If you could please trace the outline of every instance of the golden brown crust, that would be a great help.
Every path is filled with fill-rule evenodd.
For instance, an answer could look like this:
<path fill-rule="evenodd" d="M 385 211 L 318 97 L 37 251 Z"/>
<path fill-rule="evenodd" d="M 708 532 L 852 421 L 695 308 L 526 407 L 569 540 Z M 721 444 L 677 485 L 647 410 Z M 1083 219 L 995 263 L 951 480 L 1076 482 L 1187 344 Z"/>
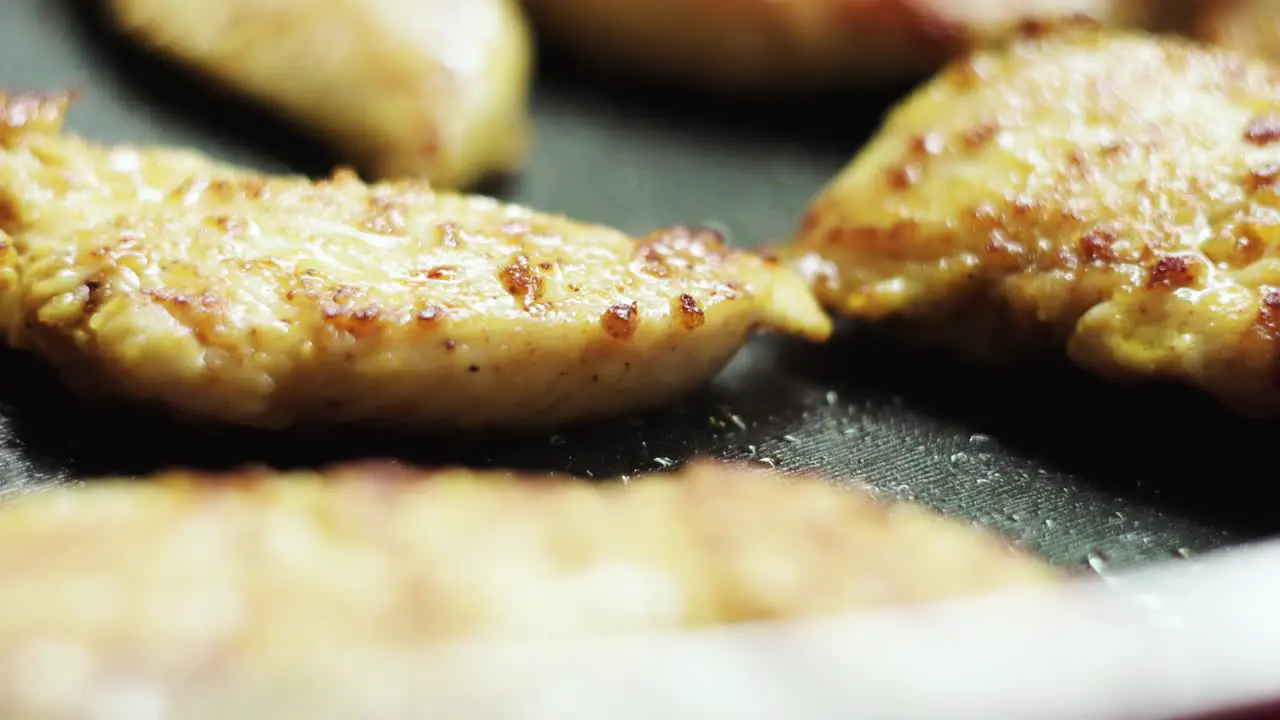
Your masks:
<path fill-rule="evenodd" d="M 515 0 L 270 0 L 222 0 L 215 2 L 170 2 L 166 0 L 111 0 L 107 4 L 122 29 L 144 45 L 183 62 L 223 84 L 268 105 L 330 140 L 346 160 L 376 178 L 425 177 L 439 188 L 467 187 L 489 174 L 514 170 L 524 159 L 529 131 L 526 119 L 533 45 Z"/>
<path fill-rule="evenodd" d="M 1104 375 L 1120 378 L 1169 378 L 1199 386 L 1240 410 L 1270 414 L 1280 412 L 1280 348 L 1259 318 L 1280 282 L 1278 198 L 1272 184 L 1280 159 L 1276 118 L 1280 113 L 1280 73 L 1270 65 L 1178 40 L 1075 30 L 1021 42 L 1007 52 L 985 52 L 955 63 L 890 114 L 879 134 L 815 201 L 797 236 L 797 253 L 817 252 L 836 273 L 820 284 L 823 300 L 852 315 L 874 318 L 904 316 L 929 325 L 939 337 L 963 347 L 1063 343 L 1074 360 Z"/>
<path fill-rule="evenodd" d="M 916 78 L 932 71 L 945 61 L 974 46 L 1003 41 L 1026 20 L 1086 15 L 1109 24 L 1127 25 L 1142 22 L 1150 10 L 1139 0 L 999 0 L 992 2 L 937 0 L 664 0 L 528 0 L 531 15 L 556 39 L 606 62 L 687 84 L 728 88 L 774 88 Z"/>
<path fill-rule="evenodd" d="M 702 462 L 677 473 L 604 486 L 559 477 L 506 475 L 462 470 L 425 471 L 382 463 L 278 474 L 259 469 L 216 475 L 173 471 L 146 481 L 103 480 L 11 501 L 0 510 L 0 586 L 4 586 L 5 612 L 0 614 L 0 704 L 28 701 L 54 679 L 67 683 L 55 701 L 75 703 L 112 678 L 190 677 L 189 672 L 216 674 L 231 668 L 283 666 L 324 652 L 411 649 L 457 637 L 543 637 L 664 629 L 865 609 L 1052 582 L 1057 574 L 984 532 L 907 505 L 884 506 L 864 492 L 835 488 L 814 477 L 783 478 L 740 467 Z M 50 656 L 77 661 L 52 667 Z"/>
<path fill-rule="evenodd" d="M 41 352 L 82 392 L 131 398 L 200 418 L 265 427 L 299 422 L 364 423 L 431 429 L 545 425 L 651 407 L 683 395 L 711 378 L 758 326 L 823 339 L 831 326 L 800 277 L 773 263 L 724 246 L 715 234 L 674 227 L 640 238 L 480 197 L 441 193 L 414 181 L 367 185 L 342 170 L 326 181 L 261 175 L 176 149 L 106 148 L 54 132 L 43 114 L 24 129 L 10 122 L 9 148 L 0 148 L 0 199 L 8 238 L 0 238 L 0 319 L 12 344 Z M 682 297 L 692 297 L 705 322 L 691 325 Z"/>

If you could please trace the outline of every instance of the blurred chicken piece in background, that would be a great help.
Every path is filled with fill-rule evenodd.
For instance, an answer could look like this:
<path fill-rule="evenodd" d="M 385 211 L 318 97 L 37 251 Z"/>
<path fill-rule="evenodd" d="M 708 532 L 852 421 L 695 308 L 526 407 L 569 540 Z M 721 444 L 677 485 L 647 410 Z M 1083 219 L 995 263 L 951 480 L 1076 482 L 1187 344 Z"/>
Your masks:
<path fill-rule="evenodd" d="M 1280 0 L 1195 0 L 1189 32 L 1202 39 L 1248 53 L 1274 58 L 1280 58 Z"/>
<path fill-rule="evenodd" d="M 525 0 L 535 23 L 558 42 L 600 61 L 695 86 L 735 90 L 839 85 L 917 80 L 932 72 L 947 60 L 974 47 L 1003 41 L 1026 19 L 1086 15 L 1106 25 L 1146 25 L 1157 8 L 1141 0 Z"/>
<path fill-rule="evenodd" d="M 533 49 L 531 36 L 515 0 L 125 0 L 109 0 L 110 9 L 121 30 L 149 48 L 178 61 L 240 93 L 271 106 L 330 142 L 343 158 L 371 178 L 420 177 L 443 189 L 469 187 L 487 176 L 512 171 L 523 162 L 529 135 L 527 112 Z"/>

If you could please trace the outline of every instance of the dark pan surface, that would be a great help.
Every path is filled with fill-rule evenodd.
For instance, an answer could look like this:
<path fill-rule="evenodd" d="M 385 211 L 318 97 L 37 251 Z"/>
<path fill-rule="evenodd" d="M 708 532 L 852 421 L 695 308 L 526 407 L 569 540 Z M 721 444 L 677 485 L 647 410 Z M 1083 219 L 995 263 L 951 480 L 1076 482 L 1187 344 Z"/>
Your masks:
<path fill-rule="evenodd" d="M 182 425 L 152 414 L 79 404 L 34 360 L 12 353 L 0 355 L 0 479 L 9 491 L 103 473 L 141 473 L 173 465 L 221 468 L 257 462 L 283 466 L 312 466 L 347 458 L 390 455 L 411 462 L 536 468 L 605 476 L 657 470 L 700 453 L 759 460 L 784 469 L 817 468 L 987 524 L 1068 565 L 1119 566 L 1178 557 L 1272 534 L 1280 521 L 1261 497 L 1266 488 L 1274 425 L 1238 420 L 1193 394 L 1167 389 L 1124 389 L 1102 384 L 1059 364 L 998 371 L 960 366 L 939 355 L 908 351 L 863 329 L 847 327 L 826 347 L 768 337 L 751 345 L 706 393 L 660 413 L 530 437 L 447 440 L 349 432 L 262 433 Z M 536 91 L 537 149 L 525 173 L 492 191 L 509 199 L 638 232 L 668 223 L 708 223 L 724 228 L 735 243 L 754 244 L 784 239 L 810 196 L 866 138 L 894 94 L 880 93 L 748 103 L 693 97 L 583 76 L 569 63 L 547 58 Z M 70 119 L 71 129 L 100 140 L 192 145 L 221 157 L 267 169 L 325 173 L 329 158 L 266 117 L 114 42 L 86 3 L 54 0 L 7 0 L 0 4 L 0 87 L 38 89 L 78 87 L 84 92 Z"/>

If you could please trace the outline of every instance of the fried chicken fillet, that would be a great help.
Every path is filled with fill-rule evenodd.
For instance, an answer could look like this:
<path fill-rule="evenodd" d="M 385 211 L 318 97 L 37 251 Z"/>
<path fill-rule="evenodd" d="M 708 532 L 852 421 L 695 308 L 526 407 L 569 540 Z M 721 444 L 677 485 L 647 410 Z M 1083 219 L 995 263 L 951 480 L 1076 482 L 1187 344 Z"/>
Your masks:
<path fill-rule="evenodd" d="M 727 249 L 713 233 L 675 227 L 635 240 L 619 232 L 477 197 L 439 193 L 414 180 L 366 185 L 344 172 L 318 184 L 304 178 L 261 175 L 180 150 L 98 146 L 58 130 L 68 99 L 60 96 L 0 96 L 0 315 L 11 344 L 46 356 L 75 388 L 88 394 L 129 398 L 201 419 L 266 427 L 314 422 L 447 430 L 495 426 L 540 426 L 637 410 L 671 401 L 710 380 L 757 327 L 795 332 L 819 341 L 830 333 L 830 323 L 800 276 L 756 256 Z"/>
<path fill-rule="evenodd" d="M 525 0 L 532 17 L 555 41 L 606 64 L 692 86 L 734 90 L 751 90 L 901 81 L 924 77 L 951 58 L 975 46 L 1004 41 L 1023 21 L 1085 14 L 1108 24 L 1127 25 L 1143 22 L 1153 11 L 1144 0 L 591 0 Z"/>
<path fill-rule="evenodd" d="M 1037 347 L 1064 347 L 1074 362 L 1116 380 L 1162 379 L 1199 387 L 1241 412 L 1274 416 L 1280 409 L 1280 137 L 1280 70 L 1260 61 L 1176 39 L 1114 33 L 1071 24 L 1040 38 L 1026 38 L 1004 52 L 982 52 L 955 63 L 889 114 L 878 134 L 816 198 L 798 233 L 795 249 L 814 273 L 821 300 L 853 317 L 905 319 L 929 338 L 995 356 Z"/>
<path fill-rule="evenodd" d="M 522 162 L 528 140 L 527 109 L 532 59 L 532 39 L 515 0 L 122 0 L 106 0 L 120 29 L 143 45 L 272 108 L 329 141 L 346 161 L 377 180 L 422 176 L 441 189 L 469 186 L 487 175 L 514 170 Z"/>
<path fill-rule="evenodd" d="M 855 611 L 1055 582 L 1057 572 L 979 529 L 906 504 L 884 505 L 865 492 L 839 488 L 812 477 L 782 478 L 761 470 L 700 460 L 677 472 L 606 486 L 563 477 L 510 476 L 464 470 L 425 471 L 376 462 L 305 472 L 245 471 L 214 476 L 172 471 L 142 481 L 102 480 L 22 497 L 0 508 L 0 582 L 6 602 L 0 628 L 0 706 L 61 711 L 119 680 L 187 680 L 189 673 L 286 670 L 291 662 L 331 652 L 420 647 L 453 639 L 563 638 Z"/>

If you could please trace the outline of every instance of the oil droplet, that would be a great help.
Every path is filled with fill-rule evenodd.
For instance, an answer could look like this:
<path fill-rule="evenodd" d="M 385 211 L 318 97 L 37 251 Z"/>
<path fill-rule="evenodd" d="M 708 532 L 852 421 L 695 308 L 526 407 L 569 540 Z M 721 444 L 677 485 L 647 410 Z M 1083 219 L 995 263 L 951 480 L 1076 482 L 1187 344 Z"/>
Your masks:
<path fill-rule="evenodd" d="M 741 417 L 733 413 L 729 413 L 727 417 L 730 422 L 731 422 L 741 431 L 747 430 L 747 424 Z"/>
<path fill-rule="evenodd" d="M 1190 559 L 1196 555 L 1194 551 L 1189 548 L 1183 547 L 1176 548 L 1175 555 L 1184 559 Z"/>
<path fill-rule="evenodd" d="M 767 466 L 770 468 L 776 468 L 776 459 L 769 457 L 761 457 L 756 461 Z"/>
<path fill-rule="evenodd" d="M 565 436 L 558 434 L 552 434 L 549 439 L 549 444 L 554 447 L 564 446 L 569 442 Z"/>
<path fill-rule="evenodd" d="M 800 442 L 800 440 L 797 436 L 790 434 L 786 434 L 782 436 L 783 440 L 789 443 L 795 444 Z"/>
<path fill-rule="evenodd" d="M 619 478 L 624 486 L 629 485 L 633 477 L 632 475 L 628 474 L 622 474 Z"/>
<path fill-rule="evenodd" d="M 991 436 L 981 433 L 974 433 L 970 435 L 969 440 L 970 444 L 977 445 L 988 445 L 991 441 Z"/>
<path fill-rule="evenodd" d="M 1088 552 L 1086 556 L 1086 561 L 1089 567 L 1096 573 L 1100 575 L 1104 574 L 1108 571 L 1109 559 L 1105 553 L 1100 550 L 1095 549 Z"/>
<path fill-rule="evenodd" d="M 949 459 L 952 464 L 958 464 L 963 463 L 968 460 L 968 456 L 965 452 L 962 451 L 951 454 Z"/>
<path fill-rule="evenodd" d="M 747 446 L 748 456 L 753 458 L 758 455 L 758 447 L 752 444 Z"/>
<path fill-rule="evenodd" d="M 825 394 L 826 405 L 833 406 L 837 404 L 839 399 L 837 391 L 831 390 Z"/>
<path fill-rule="evenodd" d="M 1045 528 L 1050 529 L 1054 528 L 1056 524 L 1054 520 L 1050 518 L 1046 518 L 1043 522 Z"/>
<path fill-rule="evenodd" d="M 669 468 L 675 465 L 674 461 L 669 458 L 660 456 L 653 459 L 653 462 L 661 468 Z"/>

